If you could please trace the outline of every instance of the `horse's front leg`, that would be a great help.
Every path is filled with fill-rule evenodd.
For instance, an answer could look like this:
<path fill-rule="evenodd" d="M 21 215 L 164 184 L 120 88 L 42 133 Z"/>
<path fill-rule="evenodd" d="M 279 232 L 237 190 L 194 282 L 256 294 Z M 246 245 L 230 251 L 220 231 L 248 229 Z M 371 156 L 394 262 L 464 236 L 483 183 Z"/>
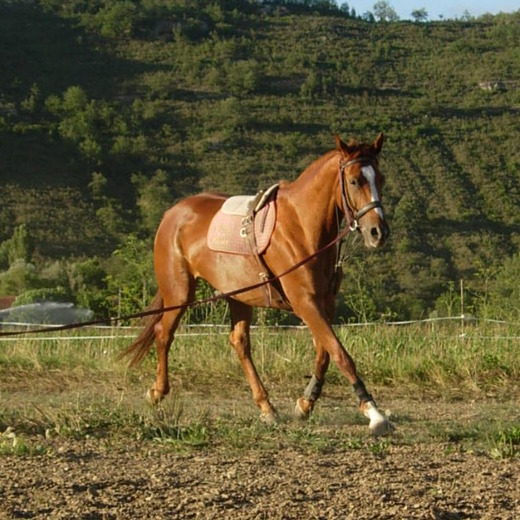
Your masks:
<path fill-rule="evenodd" d="M 329 321 L 315 306 L 310 305 L 306 308 L 302 307 L 299 314 L 311 331 L 317 351 L 315 374 L 308 385 L 303 397 L 299 401 L 304 414 L 309 412 L 320 394 L 329 357 L 335 362 L 341 372 L 351 384 L 355 394 L 359 400 L 361 412 L 370 420 L 369 429 L 372 434 L 378 436 L 393 432 L 393 427 L 384 415 L 380 413 L 372 396 L 367 390 L 362 380 L 358 375 L 353 359 L 343 347 L 333 331 Z M 319 351 L 321 347 L 324 352 Z"/>
<path fill-rule="evenodd" d="M 307 419 L 312 411 L 316 402 L 321 394 L 323 385 L 325 381 L 325 375 L 329 366 L 330 358 L 329 354 L 322 344 L 318 343 L 314 336 L 313 341 L 316 353 L 315 362 L 315 368 L 314 373 L 309 382 L 302 396 L 297 400 L 295 410 L 295 415 L 302 419 Z M 335 297 L 331 293 L 324 301 L 326 316 L 329 323 L 333 320 L 335 309 Z"/>
<path fill-rule="evenodd" d="M 351 383 L 354 393 L 358 397 L 361 411 L 369 420 L 369 430 L 374 436 L 386 435 L 392 432 L 394 428 L 384 415 L 377 408 L 374 398 L 367 390 L 362 380 L 357 374 L 355 364 L 353 360 L 340 343 L 331 330 L 335 340 L 329 344 L 331 356 L 338 366 L 340 370 Z"/>
<path fill-rule="evenodd" d="M 329 365 L 330 357 L 327 351 L 320 345 L 318 345 L 314 340 L 316 353 L 314 373 L 304 391 L 303 396 L 296 400 L 295 415 L 302 419 L 308 418 L 314 407 L 315 403 L 321 395 L 322 388 L 325 381 L 325 375 Z"/>

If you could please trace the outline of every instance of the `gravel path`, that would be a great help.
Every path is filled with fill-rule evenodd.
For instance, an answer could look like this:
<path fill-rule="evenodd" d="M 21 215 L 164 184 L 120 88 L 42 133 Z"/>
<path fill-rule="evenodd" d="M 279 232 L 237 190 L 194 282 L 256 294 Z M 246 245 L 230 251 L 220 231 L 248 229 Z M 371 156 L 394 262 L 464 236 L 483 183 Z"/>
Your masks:
<path fill-rule="evenodd" d="M 448 446 L 429 444 L 410 446 L 388 446 L 384 453 L 376 454 L 364 449 L 337 450 L 327 453 L 301 453 L 292 449 L 257 452 L 253 447 L 242 455 L 205 451 L 182 455 L 166 446 L 105 446 L 90 440 L 79 442 L 61 439 L 44 456 L 7 456 L 0 459 L 0 518 L 97 519 L 167 519 L 177 518 L 232 519 L 402 519 L 411 518 L 434 519 L 520 519 L 520 458 L 497 461 L 486 456 L 470 453 L 450 452 Z"/>

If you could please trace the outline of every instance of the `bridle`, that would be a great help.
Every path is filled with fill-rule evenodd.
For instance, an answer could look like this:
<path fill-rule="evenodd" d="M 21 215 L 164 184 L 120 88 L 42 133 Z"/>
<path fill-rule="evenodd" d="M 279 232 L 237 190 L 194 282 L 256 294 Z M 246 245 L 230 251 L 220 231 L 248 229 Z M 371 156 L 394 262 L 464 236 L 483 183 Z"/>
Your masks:
<path fill-rule="evenodd" d="M 361 156 L 356 158 L 339 163 L 339 178 L 341 190 L 341 196 L 344 213 L 350 230 L 354 231 L 359 229 L 359 220 L 367 213 L 373 209 L 378 208 L 383 208 L 381 201 L 373 201 L 367 204 L 360 209 L 356 211 L 350 197 L 345 181 L 345 169 L 354 164 L 360 164 L 364 166 L 371 166 L 376 167 L 376 162 L 374 158 Z"/>

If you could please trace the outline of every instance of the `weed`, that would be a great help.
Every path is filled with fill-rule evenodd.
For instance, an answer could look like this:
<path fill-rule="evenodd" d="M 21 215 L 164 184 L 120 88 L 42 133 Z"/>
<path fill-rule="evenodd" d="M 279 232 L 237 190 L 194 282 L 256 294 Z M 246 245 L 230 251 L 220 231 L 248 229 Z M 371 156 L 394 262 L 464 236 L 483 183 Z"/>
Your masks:
<path fill-rule="evenodd" d="M 520 426 L 508 428 L 508 429 L 499 431 L 491 441 L 490 455 L 496 459 L 505 459 L 514 457 L 520 453 Z"/>
<path fill-rule="evenodd" d="M 370 443 L 367 447 L 369 452 L 371 452 L 374 456 L 378 457 L 382 457 L 386 456 L 389 452 L 390 444 L 390 439 L 374 439 L 374 442 Z"/>
<path fill-rule="evenodd" d="M 9 427 L 0 435 L 0 456 L 11 455 L 15 455 L 19 456 L 24 455 L 41 455 L 45 452 L 45 448 L 40 445 L 33 446 L 26 442 L 24 438 L 16 434 L 13 428 Z"/>
<path fill-rule="evenodd" d="M 209 430 L 205 424 L 195 423 L 187 426 L 178 426 L 170 427 L 166 429 L 158 427 L 153 438 L 153 441 L 159 444 L 166 445 L 174 445 L 180 447 L 192 447 L 201 448 L 208 445 L 210 439 Z"/>

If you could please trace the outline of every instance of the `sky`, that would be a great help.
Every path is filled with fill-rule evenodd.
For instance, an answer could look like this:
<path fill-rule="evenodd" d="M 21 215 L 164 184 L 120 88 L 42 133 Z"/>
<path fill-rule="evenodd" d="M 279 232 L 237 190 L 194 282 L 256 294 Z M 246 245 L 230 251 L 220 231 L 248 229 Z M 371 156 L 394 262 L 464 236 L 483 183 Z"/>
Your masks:
<path fill-rule="evenodd" d="M 461 18 L 467 10 L 472 17 L 477 17 L 487 13 L 493 14 L 497 14 L 501 12 L 510 13 L 520 10 L 520 1 L 518 0 L 447 0 L 386 0 L 389 5 L 394 9 L 400 19 L 411 19 L 411 12 L 415 10 L 424 8 L 428 14 L 428 20 L 434 21 L 439 20 L 441 16 L 445 19 Z M 357 16 L 369 11 L 373 12 L 373 6 L 379 0 L 346 0 L 349 6 L 356 10 Z M 343 0 L 338 0 L 338 4 L 343 3 Z"/>

